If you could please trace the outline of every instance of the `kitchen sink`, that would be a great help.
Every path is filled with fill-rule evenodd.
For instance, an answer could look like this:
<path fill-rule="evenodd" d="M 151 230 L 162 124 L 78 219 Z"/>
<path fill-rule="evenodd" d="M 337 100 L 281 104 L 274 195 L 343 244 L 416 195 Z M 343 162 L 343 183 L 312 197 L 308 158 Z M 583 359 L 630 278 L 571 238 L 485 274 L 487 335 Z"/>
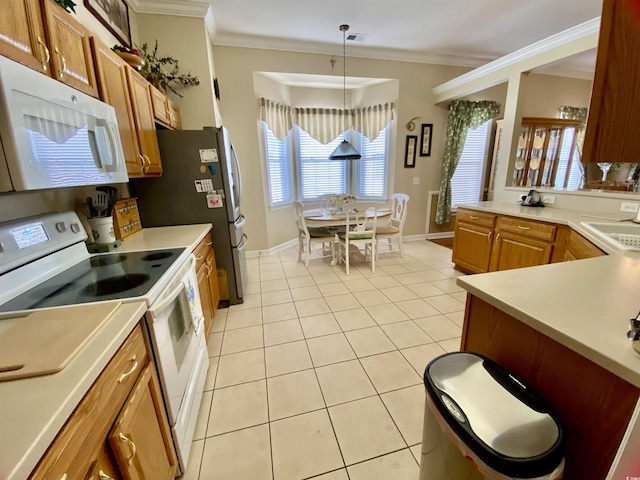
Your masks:
<path fill-rule="evenodd" d="M 640 251 L 640 224 L 619 222 L 615 223 L 595 222 L 580 222 L 584 227 L 603 241 L 618 249 L 636 251 Z"/>

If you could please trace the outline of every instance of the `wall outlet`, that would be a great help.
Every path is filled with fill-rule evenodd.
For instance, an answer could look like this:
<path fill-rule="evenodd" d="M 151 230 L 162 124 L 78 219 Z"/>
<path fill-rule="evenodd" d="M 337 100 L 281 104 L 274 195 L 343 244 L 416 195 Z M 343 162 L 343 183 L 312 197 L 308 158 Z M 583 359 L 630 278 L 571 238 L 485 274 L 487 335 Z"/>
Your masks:
<path fill-rule="evenodd" d="M 547 204 L 552 205 L 550 204 L 555 204 L 556 197 L 552 195 L 543 195 L 542 197 L 542 201 L 545 205 Z"/>
<path fill-rule="evenodd" d="M 418 185 L 420 182 L 420 177 L 413 177 L 413 185 Z"/>
<path fill-rule="evenodd" d="M 620 211 L 622 212 L 633 213 L 637 213 L 639 210 L 640 205 L 639 203 L 627 202 L 622 202 L 621 204 Z"/>

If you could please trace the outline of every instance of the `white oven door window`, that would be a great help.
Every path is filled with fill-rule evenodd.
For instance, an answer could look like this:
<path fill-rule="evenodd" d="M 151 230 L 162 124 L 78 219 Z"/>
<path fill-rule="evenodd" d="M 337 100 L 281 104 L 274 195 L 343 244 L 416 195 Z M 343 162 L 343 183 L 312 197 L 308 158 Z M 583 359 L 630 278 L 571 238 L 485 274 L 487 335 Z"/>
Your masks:
<path fill-rule="evenodd" d="M 168 412 L 172 426 L 178 417 L 178 413 L 197 357 L 199 338 L 203 333 L 202 311 L 198 294 L 194 265 L 196 260 L 192 255 L 188 263 L 164 291 L 150 308 L 147 314 L 147 321 L 163 391 L 168 402 Z"/>

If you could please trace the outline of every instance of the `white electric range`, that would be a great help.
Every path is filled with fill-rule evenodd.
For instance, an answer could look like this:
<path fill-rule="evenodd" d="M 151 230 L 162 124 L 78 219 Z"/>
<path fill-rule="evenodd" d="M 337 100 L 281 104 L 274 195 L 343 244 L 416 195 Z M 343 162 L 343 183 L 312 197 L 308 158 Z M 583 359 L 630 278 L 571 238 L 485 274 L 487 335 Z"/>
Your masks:
<path fill-rule="evenodd" d="M 75 212 L 63 212 L 27 218 L 0 224 L 0 336 L 3 331 L 2 318 L 14 317 L 38 309 L 52 309 L 75 304 L 87 304 L 115 300 L 123 302 L 145 301 L 148 307 L 145 324 L 151 344 L 182 473 L 186 469 L 208 366 L 208 358 L 204 336 L 203 314 L 200 302 L 195 269 L 195 258 L 187 248 L 180 248 L 118 252 L 92 255 L 88 253 L 85 243 L 87 236 Z"/>

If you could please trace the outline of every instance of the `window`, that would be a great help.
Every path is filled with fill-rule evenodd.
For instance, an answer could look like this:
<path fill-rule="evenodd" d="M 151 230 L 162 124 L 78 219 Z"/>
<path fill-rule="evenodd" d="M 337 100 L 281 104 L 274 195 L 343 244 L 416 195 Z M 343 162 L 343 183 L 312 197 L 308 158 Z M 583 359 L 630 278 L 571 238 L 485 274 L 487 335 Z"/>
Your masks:
<path fill-rule="evenodd" d="M 349 131 L 344 135 L 360 151 L 362 158 L 358 161 L 332 161 L 327 158 L 344 138 L 342 134 L 325 146 L 297 126 L 291 131 L 284 142 L 278 140 L 264 123 L 269 195 L 271 207 L 290 203 L 294 198 L 294 191 L 300 201 L 315 201 L 319 195 L 330 193 L 349 193 L 359 199 L 370 200 L 386 199 L 388 176 L 388 126 L 382 130 L 376 139 L 372 142 L 366 137 L 356 131 Z M 296 174 L 292 175 L 294 167 Z"/>
<path fill-rule="evenodd" d="M 492 121 L 490 120 L 474 130 L 469 128 L 464 148 L 459 163 L 451 180 L 452 202 L 452 209 L 455 209 L 458 204 L 473 203 L 481 200 L 487 148 L 488 138 Z"/>
<path fill-rule="evenodd" d="M 277 206 L 287 204 L 292 201 L 290 161 L 287 154 L 288 148 L 288 143 L 286 138 L 284 142 L 276 138 L 264 123 L 264 128 L 265 148 L 267 163 L 267 169 L 268 187 L 270 198 L 270 206 Z"/>

